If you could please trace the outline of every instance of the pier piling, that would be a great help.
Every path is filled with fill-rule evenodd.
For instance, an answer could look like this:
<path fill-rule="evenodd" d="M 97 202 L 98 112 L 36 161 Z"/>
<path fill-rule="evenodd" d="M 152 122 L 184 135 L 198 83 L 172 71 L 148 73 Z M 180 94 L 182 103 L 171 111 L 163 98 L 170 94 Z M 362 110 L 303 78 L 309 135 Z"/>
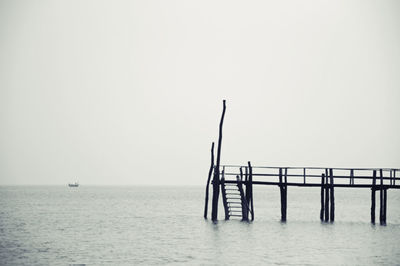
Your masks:
<path fill-rule="evenodd" d="M 209 186 L 212 174 L 214 167 L 214 142 L 212 142 L 211 151 L 211 163 L 209 171 L 208 176 L 206 187 L 205 202 L 204 214 L 204 218 L 207 219 L 208 208 L 209 194 Z"/>
<path fill-rule="evenodd" d="M 371 191 L 371 223 L 374 224 L 375 224 L 375 215 L 376 197 L 376 170 L 373 170 L 373 175 Z"/>
<path fill-rule="evenodd" d="M 329 220 L 329 182 L 328 175 L 328 171 L 326 168 L 325 185 L 325 218 L 325 222 L 328 222 Z"/>
<path fill-rule="evenodd" d="M 324 206 L 325 208 L 324 195 L 325 179 L 325 175 L 326 174 L 322 173 L 321 178 L 321 202 L 320 219 L 322 221 L 324 221 Z"/>

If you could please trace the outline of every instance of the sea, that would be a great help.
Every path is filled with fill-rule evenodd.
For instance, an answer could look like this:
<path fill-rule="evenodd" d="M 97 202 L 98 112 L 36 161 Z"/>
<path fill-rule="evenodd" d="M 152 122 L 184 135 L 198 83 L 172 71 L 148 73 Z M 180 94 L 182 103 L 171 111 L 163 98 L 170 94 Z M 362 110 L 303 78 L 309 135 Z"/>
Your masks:
<path fill-rule="evenodd" d="M 219 221 L 215 223 L 203 218 L 205 187 L 139 186 L 81 186 L 75 189 L 64 186 L 0 186 L 0 265 L 209 265 L 400 265 L 400 190 L 388 190 L 387 225 L 370 224 L 371 190 L 367 189 L 337 188 L 335 192 L 335 223 L 321 222 L 319 218 L 320 206 L 320 189 L 288 187 L 287 223 L 280 222 L 280 200 L 278 187 L 254 187 L 254 212 L 255 218 L 253 222 L 243 222 L 239 219 L 223 220 L 223 207 L 219 208 Z M 379 207 L 377 207 L 377 219 L 379 223 Z M 379 206 L 379 192 L 376 200 Z"/>

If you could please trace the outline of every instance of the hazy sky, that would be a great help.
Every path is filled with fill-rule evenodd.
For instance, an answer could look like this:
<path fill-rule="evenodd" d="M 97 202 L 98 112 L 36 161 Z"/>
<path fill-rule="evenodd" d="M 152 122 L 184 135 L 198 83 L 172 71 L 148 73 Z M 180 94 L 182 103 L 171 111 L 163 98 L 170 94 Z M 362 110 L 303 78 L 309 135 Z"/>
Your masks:
<path fill-rule="evenodd" d="M 381 167 L 400 167 L 400 1 L 188 1 L 145 1 L 36 1 L 0 0 L 0 184 L 65 184 L 76 179 L 83 184 L 183 184 L 205 185 L 209 165 L 211 141 L 216 141 L 223 99 L 227 99 L 227 106 L 221 163 L 244 164 L 250 159 L 254 165 L 283 166 Z"/>

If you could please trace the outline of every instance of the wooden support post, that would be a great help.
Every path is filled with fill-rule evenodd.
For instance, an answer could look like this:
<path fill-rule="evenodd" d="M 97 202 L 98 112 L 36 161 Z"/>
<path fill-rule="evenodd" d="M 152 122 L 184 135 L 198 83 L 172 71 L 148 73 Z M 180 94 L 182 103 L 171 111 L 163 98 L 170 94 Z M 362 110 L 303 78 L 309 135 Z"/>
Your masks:
<path fill-rule="evenodd" d="M 325 222 L 328 222 L 329 220 L 329 180 L 327 175 L 326 174 L 325 181 L 325 218 Z"/>
<path fill-rule="evenodd" d="M 333 222 L 335 217 L 335 206 L 334 189 L 334 184 L 333 169 L 331 169 L 329 170 L 330 178 L 330 221 Z"/>
<path fill-rule="evenodd" d="M 282 168 L 279 168 L 279 182 L 280 194 L 281 210 L 281 221 L 283 222 L 285 221 L 284 216 L 285 218 L 284 211 L 284 196 L 283 179 Z"/>
<path fill-rule="evenodd" d="M 245 183 L 245 195 L 246 201 L 249 205 L 251 198 L 251 194 L 250 189 L 251 191 L 250 184 L 250 176 L 249 172 L 247 172 L 247 176 L 244 185 Z M 249 212 L 250 210 L 250 204 L 247 209 Z M 247 215 L 249 215 L 248 213 Z"/>
<path fill-rule="evenodd" d="M 243 174 L 242 167 L 239 168 L 240 172 L 240 180 L 243 181 Z"/>
<path fill-rule="evenodd" d="M 206 187 L 205 201 L 204 214 L 204 218 L 207 219 L 208 208 L 209 194 L 209 186 L 212 174 L 214 167 L 214 142 L 212 142 L 211 151 L 211 163 L 209 171 L 208 176 Z"/>
<path fill-rule="evenodd" d="M 224 99 L 223 102 L 223 109 L 219 127 L 219 135 L 217 153 L 216 165 L 214 173 L 213 184 L 213 190 L 212 211 L 212 219 L 213 221 L 217 221 L 218 217 L 218 209 L 219 189 L 219 176 L 220 158 L 221 154 L 222 138 L 222 134 L 224 115 L 225 117 L 226 104 L 225 106 L 226 101 Z"/>
<path fill-rule="evenodd" d="M 306 184 L 306 168 L 303 168 L 303 184 Z"/>
<path fill-rule="evenodd" d="M 383 210 L 384 206 L 383 201 L 383 171 L 384 170 L 380 169 L 380 224 L 383 225 Z"/>
<path fill-rule="evenodd" d="M 252 167 L 250 161 L 248 161 L 249 173 L 249 181 L 248 179 L 250 190 L 250 202 L 247 203 L 251 206 L 251 219 L 253 222 L 254 218 L 254 214 L 253 197 L 253 184 L 252 171 Z"/>
<path fill-rule="evenodd" d="M 325 205 L 324 198 L 324 193 L 325 175 L 326 174 L 322 173 L 321 180 L 321 202 L 320 219 L 322 221 L 324 221 L 324 203 Z"/>
<path fill-rule="evenodd" d="M 284 180 L 283 189 L 283 214 L 282 221 L 286 221 L 287 219 L 287 168 L 285 168 Z"/>
<path fill-rule="evenodd" d="M 384 192 L 384 200 L 383 215 L 383 225 L 386 225 L 386 221 L 387 205 L 387 190 L 385 187 Z"/>
<path fill-rule="evenodd" d="M 393 186 L 395 186 L 396 176 L 396 169 L 393 169 Z"/>
<path fill-rule="evenodd" d="M 241 199 L 242 216 L 242 220 L 244 221 L 248 221 L 248 204 L 245 197 L 242 185 L 243 182 L 239 179 L 239 176 L 237 176 L 237 184 L 239 191 Z"/>
<path fill-rule="evenodd" d="M 221 188 L 223 203 L 225 214 L 225 220 L 229 220 L 229 210 L 227 202 L 225 186 L 225 176 L 224 178 L 225 169 L 223 168 L 222 172 L 222 176 L 220 184 L 221 184 Z"/>
<path fill-rule="evenodd" d="M 376 170 L 373 170 L 372 188 L 371 189 L 371 223 L 374 224 L 375 224 L 375 214 L 376 196 Z"/>

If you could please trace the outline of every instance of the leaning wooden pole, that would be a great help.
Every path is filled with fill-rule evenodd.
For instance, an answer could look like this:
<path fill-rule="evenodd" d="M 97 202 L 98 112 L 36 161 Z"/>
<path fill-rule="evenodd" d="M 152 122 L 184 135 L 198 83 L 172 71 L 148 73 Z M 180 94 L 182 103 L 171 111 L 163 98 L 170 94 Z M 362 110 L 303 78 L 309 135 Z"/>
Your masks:
<path fill-rule="evenodd" d="M 212 220 L 215 221 L 218 219 L 218 209 L 219 189 L 219 175 L 220 159 L 221 151 L 222 139 L 222 135 L 223 123 L 225 114 L 226 106 L 226 102 L 227 101 L 223 100 L 223 109 L 221 118 L 219 126 L 219 134 L 217 152 L 216 164 L 214 173 L 213 184 L 213 190 L 212 211 Z"/>
<path fill-rule="evenodd" d="M 211 151 L 211 163 L 208 175 L 207 184 L 206 183 L 205 201 L 204 214 L 204 218 L 207 219 L 208 208 L 209 194 L 209 186 L 212 174 L 214 167 L 214 142 L 212 142 Z"/>

